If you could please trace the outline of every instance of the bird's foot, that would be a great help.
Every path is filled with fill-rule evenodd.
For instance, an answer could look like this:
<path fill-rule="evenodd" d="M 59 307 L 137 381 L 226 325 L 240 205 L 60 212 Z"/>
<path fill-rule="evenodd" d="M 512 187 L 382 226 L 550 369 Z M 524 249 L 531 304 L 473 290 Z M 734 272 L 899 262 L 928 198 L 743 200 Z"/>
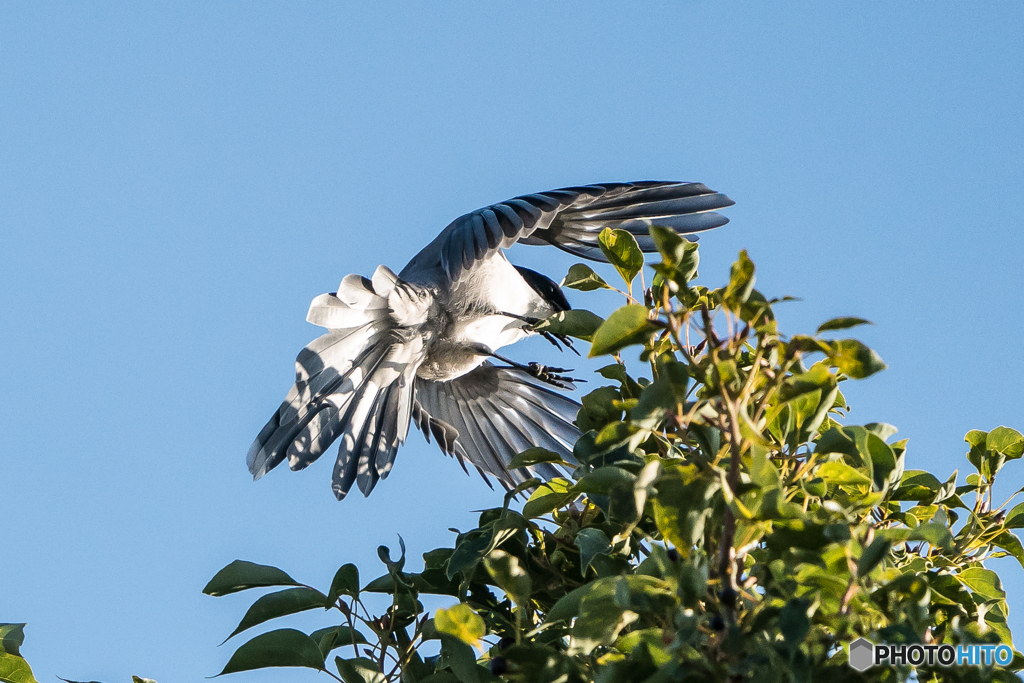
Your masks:
<path fill-rule="evenodd" d="M 578 356 L 581 354 L 579 352 L 574 346 L 571 338 L 566 335 L 544 331 L 538 332 L 549 342 L 561 351 L 563 350 L 562 345 L 566 348 L 570 350 Z"/>
<path fill-rule="evenodd" d="M 562 373 L 572 372 L 572 369 L 567 369 L 547 366 L 534 362 L 530 362 L 525 369 L 529 374 L 543 382 L 547 383 L 562 389 L 573 390 L 575 382 L 585 382 L 586 380 L 571 377 Z"/>

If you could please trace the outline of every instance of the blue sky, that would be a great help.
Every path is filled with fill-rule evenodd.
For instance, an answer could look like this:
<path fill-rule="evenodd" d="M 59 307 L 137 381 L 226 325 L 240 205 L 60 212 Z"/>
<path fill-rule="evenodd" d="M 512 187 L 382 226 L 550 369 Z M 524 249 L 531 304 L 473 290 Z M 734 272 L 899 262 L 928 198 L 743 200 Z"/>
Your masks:
<path fill-rule="evenodd" d="M 655 179 L 699 180 L 735 199 L 730 225 L 702 238 L 702 281 L 720 286 L 739 248 L 750 250 L 763 292 L 804 298 L 779 310 L 786 331 L 806 332 L 835 315 L 861 315 L 877 323 L 860 334 L 891 366 L 848 392 L 852 422 L 891 421 L 910 442 L 908 466 L 946 473 L 966 465 L 963 435 L 971 428 L 1024 427 L 1021 257 L 1024 252 L 1024 6 L 1019 3 L 645 3 L 642 10 L 616 3 L 171 3 L 50 3 L 35 1 L 0 5 L 0 478 L 7 521 L 0 539 L 0 621 L 28 621 L 25 653 L 40 679 L 127 681 L 132 673 L 170 683 L 219 672 L 231 650 L 216 647 L 245 611 L 247 597 L 212 599 L 199 593 L 212 574 L 235 557 L 281 565 L 301 580 L 324 586 L 340 563 L 355 560 L 367 577 L 378 572 L 375 547 L 404 535 L 412 557 L 454 540 L 447 527 L 465 527 L 501 498 L 414 435 L 372 497 L 333 500 L 327 458 L 299 475 L 278 470 L 254 485 L 244 467 L 245 450 L 290 386 L 294 354 L 319 332 L 303 321 L 309 301 L 352 271 L 368 275 L 382 262 L 397 270 L 456 215 L 517 194 L 600 181 Z M 559 278 L 574 261 L 556 250 L 519 246 L 511 258 Z M 1010 592 L 1011 626 L 1024 629 L 1022 570 L 1004 561 L 998 565 Z M 519 358 L 556 360 L 551 349 L 531 342 L 513 350 Z M 312 681 L 313 672 L 280 671 L 245 680 Z M 1007 492 L 1024 484 L 1024 465 L 1007 468 Z M 300 616 L 297 627 L 324 623 Z"/>

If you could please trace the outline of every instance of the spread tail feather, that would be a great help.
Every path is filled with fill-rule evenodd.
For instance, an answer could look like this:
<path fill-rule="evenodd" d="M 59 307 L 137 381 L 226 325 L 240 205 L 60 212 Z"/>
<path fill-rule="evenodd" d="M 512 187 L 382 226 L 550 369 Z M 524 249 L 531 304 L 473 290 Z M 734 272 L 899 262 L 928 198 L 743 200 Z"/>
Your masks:
<path fill-rule="evenodd" d="M 367 379 L 349 405 L 341 422 L 343 429 L 332 480 L 332 489 L 338 500 L 345 498 L 354 482 L 365 496 L 369 495 L 378 481 L 389 474 L 399 447 L 407 437 L 412 406 L 415 373 L 423 359 L 424 350 L 421 338 L 415 337 L 408 341 L 394 343 L 389 347 L 384 360 Z"/>
<path fill-rule="evenodd" d="M 367 495 L 379 479 L 388 476 L 397 451 L 407 436 L 412 411 L 414 378 L 425 352 L 422 338 L 401 328 L 391 314 L 387 297 L 396 287 L 385 269 L 376 273 L 373 281 L 353 275 L 346 276 L 335 293 L 321 295 L 312 302 L 307 320 L 328 328 L 329 332 L 310 343 L 296 358 L 296 381 L 287 397 L 257 437 L 247 454 L 247 465 L 256 480 L 288 458 L 290 469 L 301 470 L 319 458 L 335 440 L 342 438 L 332 486 L 338 499 L 344 498 L 353 482 L 358 481 L 360 490 Z"/>

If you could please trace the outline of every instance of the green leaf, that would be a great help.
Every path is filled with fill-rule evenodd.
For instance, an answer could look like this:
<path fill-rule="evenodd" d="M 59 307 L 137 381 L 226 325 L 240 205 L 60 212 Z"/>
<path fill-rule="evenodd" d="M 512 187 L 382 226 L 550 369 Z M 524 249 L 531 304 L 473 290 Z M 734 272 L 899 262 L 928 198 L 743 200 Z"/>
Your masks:
<path fill-rule="evenodd" d="M 1021 457 L 1024 452 L 1024 435 L 1017 431 L 1003 426 L 999 426 L 988 433 L 986 440 L 985 446 L 987 450 L 1002 454 L 1008 459 L 1016 459 Z"/>
<path fill-rule="evenodd" d="M 387 679 L 380 669 L 377 663 L 367 658 L 359 657 L 348 659 L 336 657 L 335 664 L 344 683 L 386 683 Z"/>
<path fill-rule="evenodd" d="M 333 579 L 329 593 L 328 600 L 329 604 L 333 604 L 341 595 L 347 595 L 353 597 L 358 596 L 360 583 L 358 569 L 354 564 L 348 563 L 338 569 Z"/>
<path fill-rule="evenodd" d="M 1024 547 L 1016 535 L 1009 531 L 1004 531 L 993 539 L 992 543 L 1005 551 L 1012 556 L 1024 567 Z"/>
<path fill-rule="evenodd" d="M 464 603 L 459 603 L 447 609 L 438 609 L 434 617 L 434 625 L 439 632 L 451 635 L 466 644 L 476 646 L 486 633 L 486 628 L 483 619 L 470 607 Z"/>
<path fill-rule="evenodd" d="M 491 546 L 494 537 L 493 526 L 488 524 L 487 528 L 477 529 L 458 536 L 455 549 L 449 560 L 446 575 L 449 580 L 460 574 L 471 576 L 475 568 Z"/>
<path fill-rule="evenodd" d="M 875 434 L 884 441 L 897 433 L 898 429 L 893 425 L 886 423 L 871 423 L 864 425 L 865 429 Z"/>
<path fill-rule="evenodd" d="M 839 317 L 828 320 L 818 327 L 816 334 L 820 334 L 827 331 L 833 331 L 847 329 L 866 324 L 873 325 L 873 323 L 865 319 L 857 317 Z"/>
<path fill-rule="evenodd" d="M 367 585 L 362 588 L 362 592 L 379 593 L 391 594 L 395 593 L 398 587 L 395 578 L 392 574 L 386 574 L 370 581 Z"/>
<path fill-rule="evenodd" d="M 20 648 L 24 642 L 24 623 L 0 623 L 0 680 L 4 683 L 38 683 L 34 676 L 30 666 L 24 658 L 20 656 Z"/>
<path fill-rule="evenodd" d="M 545 617 L 545 623 L 551 623 L 562 621 L 567 623 L 579 615 L 581 603 L 584 597 L 594 590 L 596 584 L 592 582 L 577 588 L 562 596 L 548 612 Z"/>
<path fill-rule="evenodd" d="M 816 472 L 816 476 L 821 477 L 826 483 L 841 485 L 869 485 L 872 483 L 870 478 L 860 471 L 840 461 L 837 460 L 824 463 Z"/>
<path fill-rule="evenodd" d="M 595 271 L 585 264 L 574 264 L 569 270 L 561 286 L 582 291 L 590 291 L 598 289 L 610 289 L 610 287 Z"/>
<path fill-rule="evenodd" d="M 672 656 L 665 650 L 665 631 L 659 627 L 632 631 L 621 636 L 614 644 L 616 650 L 628 654 L 637 648 L 641 643 L 645 645 L 648 652 L 652 659 L 652 663 L 656 666 L 663 666 L 672 660 Z"/>
<path fill-rule="evenodd" d="M 575 545 L 580 549 L 581 561 L 581 571 L 585 574 L 587 569 L 591 564 L 596 556 L 601 555 L 607 555 L 611 553 L 612 549 L 611 543 L 607 535 L 599 529 L 595 528 L 584 528 L 577 533 L 575 540 Z"/>
<path fill-rule="evenodd" d="M 891 542 L 885 538 L 880 537 L 873 540 L 871 544 L 864 550 L 858 562 L 857 571 L 858 576 L 867 576 L 889 553 L 891 549 Z"/>
<path fill-rule="evenodd" d="M 835 341 L 831 346 L 830 358 L 840 372 L 854 379 L 862 379 L 883 370 L 888 366 L 881 359 L 876 352 L 857 340 L 851 339 Z"/>
<path fill-rule="evenodd" d="M 845 455 L 855 464 L 863 466 L 864 473 L 872 478 L 876 490 L 885 490 L 890 483 L 890 477 L 894 480 L 902 474 L 897 471 L 897 461 L 893 449 L 876 434 L 861 426 L 850 426 L 848 427 L 836 427 L 823 434 L 816 445 L 816 451 L 820 453 L 837 453 Z"/>
<path fill-rule="evenodd" d="M 892 500 L 904 500 L 921 501 L 933 499 L 943 484 L 935 476 L 928 472 L 920 470 L 907 470 L 903 474 L 899 485 L 891 497 Z M 1021 512 L 1024 514 L 1024 507 Z M 1021 522 L 1024 524 L 1024 517 Z"/>
<path fill-rule="evenodd" d="M 648 229 L 656 248 L 667 265 L 673 268 L 681 262 L 685 256 L 687 244 L 691 244 L 674 230 L 666 227 L 653 225 Z"/>
<path fill-rule="evenodd" d="M 641 394 L 643 387 L 632 378 L 628 373 L 624 364 L 620 363 L 612 363 L 612 364 L 599 368 L 596 372 L 606 379 L 614 380 L 620 382 L 621 394 L 623 398 L 636 398 Z"/>
<path fill-rule="evenodd" d="M 529 604 L 532 585 L 530 576 L 520 565 L 517 557 L 500 550 L 493 550 L 484 560 L 485 568 L 501 589 L 519 606 L 525 606 Z"/>
<path fill-rule="evenodd" d="M 258 669 L 276 667 L 301 667 L 322 671 L 326 670 L 324 664 L 325 657 L 319 648 L 318 643 L 309 636 L 295 629 L 278 629 L 257 636 L 237 649 L 219 675 Z"/>
<path fill-rule="evenodd" d="M 662 535 L 676 547 L 681 554 L 686 555 L 704 534 L 705 526 L 714 512 L 714 501 L 721 489 L 721 479 L 713 474 L 701 474 L 693 467 L 678 467 L 668 470 L 656 485 L 658 494 L 654 499 L 655 522 Z"/>
<path fill-rule="evenodd" d="M 569 651 L 569 655 L 588 655 L 596 648 L 602 645 L 610 645 L 616 640 L 623 629 L 638 619 L 639 615 L 616 604 L 614 593 L 595 592 L 582 599 L 580 615 L 573 626 L 571 645 Z"/>
<path fill-rule="evenodd" d="M 30 666 L 25 659 L 18 655 L 9 653 L 0 653 L 0 680 L 4 683 L 38 683 L 34 676 Z"/>
<path fill-rule="evenodd" d="M 992 570 L 977 567 L 973 567 L 960 572 L 956 578 L 975 593 L 987 599 L 1005 599 L 1005 593 L 1002 588 L 999 578 Z"/>
<path fill-rule="evenodd" d="M 800 396 L 817 390 L 836 386 L 836 378 L 824 364 L 818 363 L 805 373 L 796 374 L 786 379 L 779 392 L 780 400 L 786 402 Z"/>
<path fill-rule="evenodd" d="M 618 309 L 594 332 L 588 357 L 593 357 L 613 353 L 629 345 L 643 342 L 646 336 L 657 329 L 648 318 L 648 309 L 644 306 L 636 304 L 629 304 Z"/>
<path fill-rule="evenodd" d="M 723 301 L 734 311 L 738 311 L 751 295 L 755 281 L 755 266 L 749 258 L 746 250 L 742 250 L 739 254 L 738 260 L 731 266 L 730 281 L 723 294 Z"/>
<path fill-rule="evenodd" d="M 19 649 L 24 641 L 24 628 L 26 624 L 22 623 L 0 623 L 0 653 L 16 655 L 20 655 Z"/>
<path fill-rule="evenodd" d="M 687 388 L 689 379 L 686 365 L 678 362 L 664 362 L 659 365 L 659 376 L 655 381 L 643 389 L 638 403 L 630 412 L 632 422 L 640 428 L 653 430 L 659 428 L 669 412 L 675 412 L 677 408 L 685 404 L 687 396 Z"/>
<path fill-rule="evenodd" d="M 578 495 L 570 490 L 570 483 L 563 478 L 557 478 L 539 486 L 524 505 L 522 512 L 523 516 L 529 518 L 539 517 L 569 502 Z"/>
<path fill-rule="evenodd" d="M 475 654 L 472 647 L 457 639 L 446 634 L 441 634 L 441 652 L 436 664 L 437 669 L 449 668 L 459 683 L 484 683 L 488 672 L 477 664 Z M 434 677 L 428 677 L 422 683 L 435 683 L 432 679 Z M 437 683 L 447 683 L 444 679 Z"/>
<path fill-rule="evenodd" d="M 328 607 L 331 603 L 328 597 L 316 590 L 305 587 L 297 587 L 288 589 L 262 596 L 249 608 L 239 624 L 226 640 L 252 627 L 276 618 L 312 609 Z"/>
<path fill-rule="evenodd" d="M 551 463 L 565 466 L 569 466 L 557 453 L 540 447 L 535 447 L 526 450 L 514 456 L 507 466 L 509 470 L 536 465 L 543 463 Z"/>
<path fill-rule="evenodd" d="M 1022 502 L 1013 507 L 1007 515 L 1004 522 L 1004 528 L 1011 529 L 1024 528 L 1024 502 Z"/>
<path fill-rule="evenodd" d="M 663 258 L 663 262 L 655 267 L 662 276 L 671 279 L 679 285 L 684 286 L 696 276 L 699 260 L 696 242 L 691 242 L 683 238 L 674 229 L 654 225 L 649 228 L 649 232 L 656 247 Z"/>
<path fill-rule="evenodd" d="M 618 490 L 627 490 L 632 491 L 637 480 L 637 476 L 620 467 L 612 465 L 597 468 L 580 479 L 573 489 L 577 493 L 600 494 L 608 495 Z"/>
<path fill-rule="evenodd" d="M 782 485 L 781 473 L 768 456 L 768 451 L 760 447 L 752 447 L 751 460 L 749 467 L 749 474 L 752 482 L 762 489 L 766 490 L 779 489 Z"/>
<path fill-rule="evenodd" d="M 236 560 L 219 571 L 210 581 L 203 590 L 204 595 L 221 596 L 257 587 L 296 585 L 300 585 L 285 572 L 273 566 L 262 565 L 246 561 Z"/>
<path fill-rule="evenodd" d="M 663 609 L 675 609 L 678 605 L 677 598 L 667 582 L 647 575 L 630 575 L 601 578 L 591 583 L 592 590 L 583 595 L 579 605 L 579 616 L 573 627 L 569 654 L 587 654 L 600 645 L 609 645 L 617 639 L 621 630 L 637 619 L 640 613 L 660 614 Z"/>
<path fill-rule="evenodd" d="M 594 334 L 604 322 L 602 318 L 584 309 L 572 309 L 557 313 L 537 324 L 532 329 L 538 331 L 564 335 L 590 342 Z"/>
<path fill-rule="evenodd" d="M 633 280 L 644 266 L 644 256 L 638 245 L 635 237 L 626 230 L 605 228 L 599 235 L 599 241 L 602 252 L 608 260 L 617 270 L 629 287 Z"/>
<path fill-rule="evenodd" d="M 810 631 L 810 620 L 807 614 L 809 605 L 807 601 L 800 599 L 791 599 L 782 609 L 779 616 L 779 622 L 780 630 L 791 651 L 795 651 Z"/>
<path fill-rule="evenodd" d="M 945 525 L 934 522 L 928 522 L 919 525 L 912 530 L 908 540 L 921 541 L 927 542 L 934 547 L 946 550 L 952 548 L 953 542 L 953 538 L 950 531 Z"/>
<path fill-rule="evenodd" d="M 623 416 L 623 411 L 616 403 L 620 398 L 620 390 L 610 386 L 602 386 L 590 392 L 581 399 L 582 407 L 577 416 L 577 424 L 583 431 L 598 430 L 608 423 L 620 421 Z"/>
<path fill-rule="evenodd" d="M 310 634 L 310 638 L 317 642 L 321 650 L 325 657 L 333 650 L 339 648 L 353 645 L 354 640 L 356 645 L 369 643 L 365 636 L 357 630 L 352 630 L 349 626 L 343 625 L 336 626 L 319 629 Z"/>

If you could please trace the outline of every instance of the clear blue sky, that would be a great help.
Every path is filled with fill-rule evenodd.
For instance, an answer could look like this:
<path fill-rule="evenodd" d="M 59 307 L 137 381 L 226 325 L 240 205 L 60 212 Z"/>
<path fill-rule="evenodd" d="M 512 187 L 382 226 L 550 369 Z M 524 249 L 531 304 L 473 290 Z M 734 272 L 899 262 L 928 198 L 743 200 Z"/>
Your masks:
<path fill-rule="evenodd" d="M 216 646 L 243 615 L 247 598 L 208 598 L 199 591 L 216 570 L 236 557 L 282 565 L 298 578 L 323 586 L 345 560 L 376 576 L 375 546 L 403 534 L 413 557 L 454 540 L 446 528 L 471 525 L 471 510 L 499 504 L 500 498 L 414 435 L 371 499 L 333 500 L 328 458 L 300 474 L 279 470 L 254 485 L 245 470 L 244 452 L 290 386 L 294 355 L 319 332 L 303 321 L 309 301 L 351 272 L 370 274 L 379 262 L 397 269 L 453 217 L 520 193 L 593 182 L 652 178 L 702 181 L 734 198 L 730 225 L 702 239 L 702 279 L 720 286 L 738 249 L 748 248 L 764 292 L 804 297 L 780 310 L 786 330 L 805 333 L 834 315 L 861 315 L 878 323 L 860 334 L 892 367 L 849 391 L 854 422 L 892 421 L 910 441 L 908 466 L 946 473 L 965 465 L 963 435 L 971 428 L 1024 427 L 1021 258 L 1024 253 L 1024 5 L 1018 2 L 965 3 L 669 2 L 627 6 L 620 3 L 169 3 L 51 3 L 34 0 L 0 5 L 0 483 L 7 520 L 0 536 L 0 621 L 27 621 L 26 654 L 40 679 L 127 681 L 133 673 L 165 682 L 199 680 L 220 670 L 231 651 Z M 519 246 L 512 258 L 560 277 L 574 260 L 554 250 Z M 1003 561 L 1015 629 L 1024 629 L 1024 572 Z M 312 671 L 238 676 L 253 681 L 313 681 Z M 1006 489 L 1024 484 L 1024 464 L 1008 469 Z M 555 360 L 543 343 L 514 350 Z"/>

